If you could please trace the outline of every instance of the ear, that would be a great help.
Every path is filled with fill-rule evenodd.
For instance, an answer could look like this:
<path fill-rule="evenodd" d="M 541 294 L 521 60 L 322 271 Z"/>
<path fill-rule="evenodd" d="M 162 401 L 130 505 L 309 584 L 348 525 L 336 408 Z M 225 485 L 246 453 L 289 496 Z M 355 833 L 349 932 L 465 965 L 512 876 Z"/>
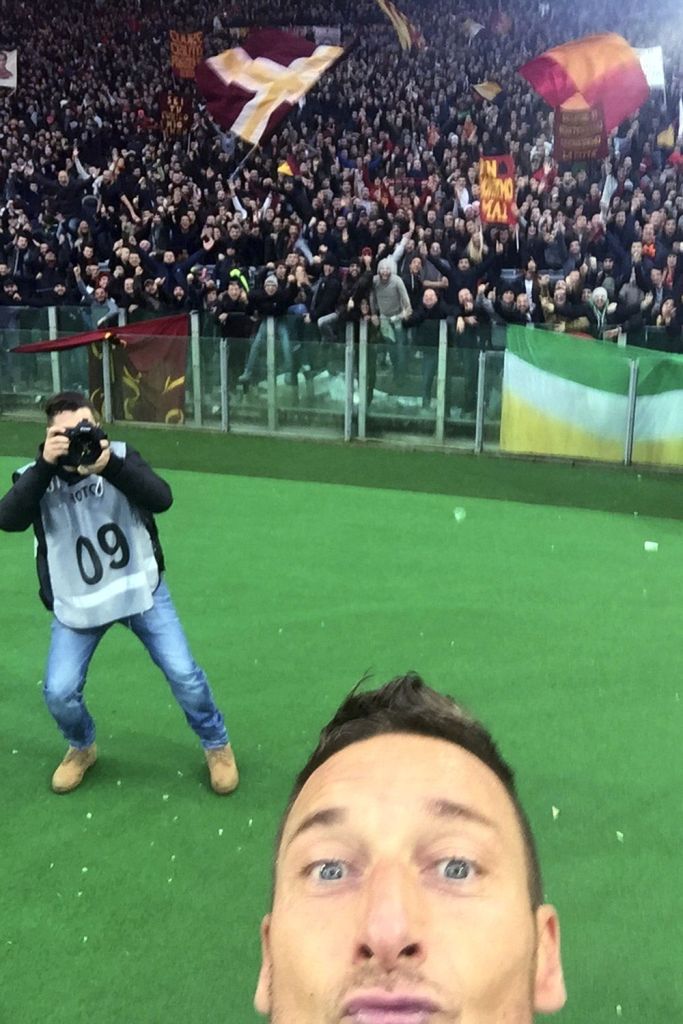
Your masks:
<path fill-rule="evenodd" d="M 556 909 L 549 905 L 543 905 L 536 911 L 537 935 L 537 961 L 534 991 L 534 1007 L 536 1012 L 550 1014 L 562 1009 L 567 999 L 560 954 L 560 927 Z"/>
<path fill-rule="evenodd" d="M 270 914 L 263 918 L 260 929 L 261 943 L 261 966 L 254 998 L 254 1008 L 262 1015 L 269 1016 L 271 1012 L 272 960 L 270 950 Z"/>

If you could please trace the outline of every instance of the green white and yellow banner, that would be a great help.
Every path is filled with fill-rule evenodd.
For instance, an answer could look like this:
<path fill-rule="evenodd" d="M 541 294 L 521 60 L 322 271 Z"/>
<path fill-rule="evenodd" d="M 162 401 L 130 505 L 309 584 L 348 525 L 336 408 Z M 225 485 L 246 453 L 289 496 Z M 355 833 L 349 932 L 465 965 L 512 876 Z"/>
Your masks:
<path fill-rule="evenodd" d="M 646 357 L 639 360 L 639 367 L 633 453 L 633 462 L 654 465 L 683 466 L 683 356 L 640 352 Z"/>
<path fill-rule="evenodd" d="M 611 343 L 518 327 L 509 327 L 504 373 L 501 433 L 501 450 L 512 453 L 570 457 L 620 463 L 624 457 L 629 415 L 629 383 L 631 363 L 637 359 L 639 368 L 634 434 L 633 463 L 683 466 L 683 357 L 630 347 L 622 348 Z"/>

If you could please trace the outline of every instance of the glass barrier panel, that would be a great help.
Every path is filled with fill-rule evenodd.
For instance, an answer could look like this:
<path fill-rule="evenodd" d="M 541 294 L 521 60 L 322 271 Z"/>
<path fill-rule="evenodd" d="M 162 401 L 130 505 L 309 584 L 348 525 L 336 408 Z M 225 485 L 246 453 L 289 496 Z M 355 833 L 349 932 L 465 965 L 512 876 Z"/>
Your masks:
<path fill-rule="evenodd" d="M 57 333 L 59 337 L 65 337 L 92 329 L 92 319 L 89 308 L 85 306 L 64 306 L 60 307 L 55 307 L 56 313 Z"/>
<path fill-rule="evenodd" d="M 202 425 L 209 427 L 214 426 L 220 426 L 221 420 L 220 344 L 220 337 L 211 336 L 207 337 L 201 336 L 199 340 L 202 418 Z M 193 402 L 192 392 L 188 390 L 186 397 L 186 418 L 191 418 L 187 413 Z"/>
<path fill-rule="evenodd" d="M 20 354 L 10 351 L 15 347 L 45 339 L 46 335 L 35 337 L 42 332 L 35 329 L 24 330 L 19 327 L 20 318 L 18 310 L 10 307 L 0 307 L 0 413 L 19 415 L 41 415 L 44 402 L 53 392 L 52 380 L 51 357 L 49 352 Z"/>
<path fill-rule="evenodd" d="M 89 366 L 92 357 L 91 346 L 85 345 L 72 349 L 60 350 L 58 354 L 60 373 L 61 386 L 63 390 L 74 390 L 89 393 L 91 384 Z"/>
<path fill-rule="evenodd" d="M 401 319 L 380 318 L 379 323 L 370 321 L 368 325 L 368 388 L 367 437 L 408 438 L 414 443 L 426 442 L 433 443 L 436 426 L 436 378 L 437 374 L 439 321 L 427 321 L 415 327 L 407 328 Z"/>
<path fill-rule="evenodd" d="M 449 328 L 449 342 L 446 373 L 445 436 L 452 443 L 469 447 L 474 443 L 476 423 L 477 396 L 480 352 L 488 348 L 491 340 L 491 327 L 487 324 L 465 324 L 462 330 L 458 331 L 456 321 Z"/>
<path fill-rule="evenodd" d="M 643 347 L 657 351 L 678 354 L 683 353 L 683 332 L 673 322 L 668 328 L 664 326 L 646 326 L 641 341 L 636 340 L 635 332 L 629 332 L 627 340 L 628 345 L 639 344 Z"/>
<path fill-rule="evenodd" d="M 505 353 L 501 351 L 488 351 L 486 355 L 486 361 L 484 383 L 483 449 L 491 451 L 498 451 L 500 446 L 500 436 L 502 405 L 503 375 Z"/>
<path fill-rule="evenodd" d="M 276 406 L 278 429 L 307 433 L 328 434 L 336 437 L 343 433 L 347 381 L 345 369 L 345 325 L 338 319 L 326 318 L 322 324 L 307 322 L 305 314 L 291 314 L 275 319 Z"/>
<path fill-rule="evenodd" d="M 36 342 L 46 340 L 49 336 L 49 315 L 47 307 L 17 307 L 18 319 L 18 327 L 23 333 L 23 343 Z"/>
<path fill-rule="evenodd" d="M 220 325 L 220 332 L 228 339 L 228 391 L 230 428 L 248 432 L 249 428 L 254 427 L 260 430 L 268 426 L 268 398 L 266 352 L 266 320 L 258 324 L 248 316 L 234 315 L 226 318 Z"/>

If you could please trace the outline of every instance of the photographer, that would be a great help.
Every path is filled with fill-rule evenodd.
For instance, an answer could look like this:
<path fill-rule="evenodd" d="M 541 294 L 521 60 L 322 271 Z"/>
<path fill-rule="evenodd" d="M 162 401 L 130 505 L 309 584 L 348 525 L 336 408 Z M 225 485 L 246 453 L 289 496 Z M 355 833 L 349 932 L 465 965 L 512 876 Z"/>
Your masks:
<path fill-rule="evenodd" d="M 13 487 L 0 501 L 0 529 L 15 532 L 34 526 L 41 601 L 53 612 L 52 635 L 44 681 L 44 695 L 49 710 L 70 747 L 52 778 L 52 789 L 61 794 L 75 789 L 96 760 L 95 726 L 83 698 L 87 669 L 99 642 L 112 624 L 119 622 L 135 633 L 164 673 L 187 720 L 204 747 L 213 790 L 226 795 L 238 785 L 238 771 L 221 712 L 217 708 L 203 670 L 194 661 L 163 577 L 164 560 L 153 515 L 169 509 L 172 499 L 170 488 L 135 451 L 122 442 L 110 442 L 97 426 L 91 402 L 79 392 L 61 392 L 45 406 L 49 427 L 35 461 L 13 474 Z"/>

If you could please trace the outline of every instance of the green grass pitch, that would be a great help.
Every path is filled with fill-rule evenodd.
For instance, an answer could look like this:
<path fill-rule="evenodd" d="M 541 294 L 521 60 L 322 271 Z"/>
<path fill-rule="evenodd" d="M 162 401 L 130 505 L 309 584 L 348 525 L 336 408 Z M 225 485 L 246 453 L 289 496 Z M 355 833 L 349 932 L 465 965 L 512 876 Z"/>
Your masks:
<path fill-rule="evenodd" d="M 3 898 L 0 919 L 0 1020 L 5 1024 L 122 1024 L 251 1024 L 259 1019 L 250 1005 L 258 966 L 258 925 L 267 907 L 272 839 L 293 778 L 341 697 L 367 669 L 379 683 L 411 667 L 464 702 L 488 724 L 515 768 L 523 797 L 538 836 L 548 896 L 560 909 L 569 1000 L 560 1022 L 670 1024 L 683 1019 L 680 943 L 681 791 L 681 639 L 683 539 L 679 520 L 680 478 L 637 477 L 635 473 L 259 441 L 188 435 L 117 431 L 166 472 L 176 503 L 159 521 L 171 589 L 195 654 L 206 669 L 226 717 L 243 774 L 239 791 L 223 800 L 208 791 L 199 747 L 142 646 L 120 626 L 111 630 L 94 658 L 86 694 L 98 725 L 99 762 L 79 791 L 62 798 L 50 794 L 49 777 L 65 747 L 43 706 L 40 688 L 50 619 L 37 600 L 31 535 L 2 535 L 0 741 Z M 30 456 L 39 429 L 3 426 L 0 436 L 2 490 L 13 468 Z M 656 554 L 644 551 L 645 540 L 659 543 Z"/>

